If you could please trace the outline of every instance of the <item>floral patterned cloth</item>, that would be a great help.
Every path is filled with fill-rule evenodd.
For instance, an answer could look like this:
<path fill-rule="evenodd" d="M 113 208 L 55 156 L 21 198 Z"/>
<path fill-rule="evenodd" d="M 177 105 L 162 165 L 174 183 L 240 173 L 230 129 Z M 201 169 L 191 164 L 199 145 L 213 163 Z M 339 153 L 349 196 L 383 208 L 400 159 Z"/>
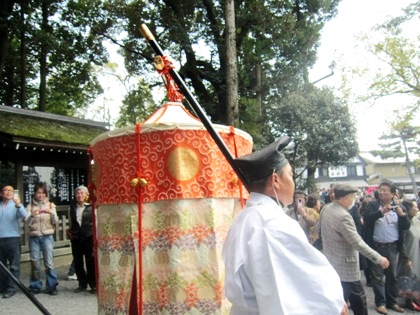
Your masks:
<path fill-rule="evenodd" d="M 229 314 L 230 305 L 223 294 L 224 269 L 221 257 L 221 249 L 229 227 L 235 215 L 241 208 L 239 200 L 219 198 L 211 199 L 190 199 L 161 201 L 143 204 L 142 227 L 142 254 L 143 314 Z M 98 208 L 97 223 L 98 260 L 99 266 L 98 292 L 99 314 L 129 314 L 130 297 L 139 257 L 137 250 L 139 248 L 137 205 L 133 204 L 123 205 L 103 205 Z"/>

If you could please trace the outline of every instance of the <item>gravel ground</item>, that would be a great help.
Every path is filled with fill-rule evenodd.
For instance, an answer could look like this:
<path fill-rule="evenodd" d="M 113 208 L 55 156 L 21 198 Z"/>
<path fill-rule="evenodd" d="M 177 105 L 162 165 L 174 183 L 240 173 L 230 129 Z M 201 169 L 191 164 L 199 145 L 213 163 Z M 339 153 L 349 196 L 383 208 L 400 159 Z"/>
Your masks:
<path fill-rule="evenodd" d="M 61 266 L 55 262 L 59 276 L 58 295 L 56 296 L 52 296 L 48 294 L 42 293 L 34 295 L 37 300 L 47 309 L 50 314 L 55 315 L 67 315 L 82 314 L 84 315 L 97 314 L 97 300 L 96 295 L 87 291 L 76 294 L 72 291 L 78 286 L 78 281 L 71 281 L 67 280 L 67 275 L 69 264 L 66 260 Z M 0 298 L 0 315 L 32 315 L 43 314 L 24 293 L 18 291 L 13 297 L 6 299 Z M 21 275 L 21 280 L 26 287 L 28 285 L 29 275 L 29 266 L 22 266 Z"/>

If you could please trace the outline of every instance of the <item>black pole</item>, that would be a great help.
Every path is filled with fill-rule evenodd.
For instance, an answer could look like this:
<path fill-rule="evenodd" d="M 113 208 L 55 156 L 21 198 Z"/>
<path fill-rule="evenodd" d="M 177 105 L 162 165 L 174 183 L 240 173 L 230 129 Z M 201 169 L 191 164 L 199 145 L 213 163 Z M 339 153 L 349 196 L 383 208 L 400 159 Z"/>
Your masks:
<path fill-rule="evenodd" d="M 51 315 L 51 314 L 35 297 L 26 287 L 23 283 L 12 274 L 4 264 L 0 261 L 0 271 L 4 273 L 6 277 L 7 277 L 12 280 L 31 301 L 43 314 L 47 315 Z"/>
<path fill-rule="evenodd" d="M 249 190 L 249 184 L 239 168 L 236 167 L 233 162 L 234 159 L 226 145 L 219 135 L 214 129 L 210 121 L 196 99 L 188 89 L 185 83 L 176 70 L 173 67 L 169 72 L 174 80 L 181 90 L 185 97 L 188 101 L 203 124 L 227 160 L 232 168 L 235 172 L 246 188 Z M 146 39 L 153 50 L 157 55 L 162 56 L 164 55 L 162 50 L 153 35 L 145 24 L 140 25 L 140 31 Z"/>

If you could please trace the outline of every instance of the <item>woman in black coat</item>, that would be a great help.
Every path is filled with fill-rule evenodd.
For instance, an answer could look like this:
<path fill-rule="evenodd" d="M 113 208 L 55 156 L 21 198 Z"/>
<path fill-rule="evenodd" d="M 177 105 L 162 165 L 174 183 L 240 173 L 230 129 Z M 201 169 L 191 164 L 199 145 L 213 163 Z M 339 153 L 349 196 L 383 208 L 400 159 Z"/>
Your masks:
<path fill-rule="evenodd" d="M 70 227 L 68 233 L 71 241 L 73 260 L 74 258 L 75 269 L 79 285 L 74 291 L 76 293 L 86 290 L 88 285 L 91 289 L 91 293 L 96 293 L 96 281 L 93 251 L 93 231 L 92 208 L 86 201 L 89 195 L 88 189 L 84 186 L 80 186 L 75 189 L 75 194 L 76 202 L 70 206 L 69 213 Z"/>

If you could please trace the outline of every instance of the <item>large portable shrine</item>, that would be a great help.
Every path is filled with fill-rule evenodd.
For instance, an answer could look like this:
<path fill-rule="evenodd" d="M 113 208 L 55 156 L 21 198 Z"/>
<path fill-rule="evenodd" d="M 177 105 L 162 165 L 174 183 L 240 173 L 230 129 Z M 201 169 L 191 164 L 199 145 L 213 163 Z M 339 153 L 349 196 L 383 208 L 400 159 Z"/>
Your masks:
<path fill-rule="evenodd" d="M 92 172 L 92 187 L 95 196 L 96 222 L 96 253 L 98 273 L 98 314 L 227 314 L 230 307 L 223 294 L 224 268 L 221 256 L 222 246 L 229 228 L 237 212 L 241 210 L 241 203 L 247 193 L 229 164 L 201 122 L 187 111 L 181 103 L 169 102 L 157 110 L 144 123 L 104 133 L 91 142 Z M 252 151 L 252 138 L 245 132 L 229 126 L 212 125 L 236 158 Z"/>

